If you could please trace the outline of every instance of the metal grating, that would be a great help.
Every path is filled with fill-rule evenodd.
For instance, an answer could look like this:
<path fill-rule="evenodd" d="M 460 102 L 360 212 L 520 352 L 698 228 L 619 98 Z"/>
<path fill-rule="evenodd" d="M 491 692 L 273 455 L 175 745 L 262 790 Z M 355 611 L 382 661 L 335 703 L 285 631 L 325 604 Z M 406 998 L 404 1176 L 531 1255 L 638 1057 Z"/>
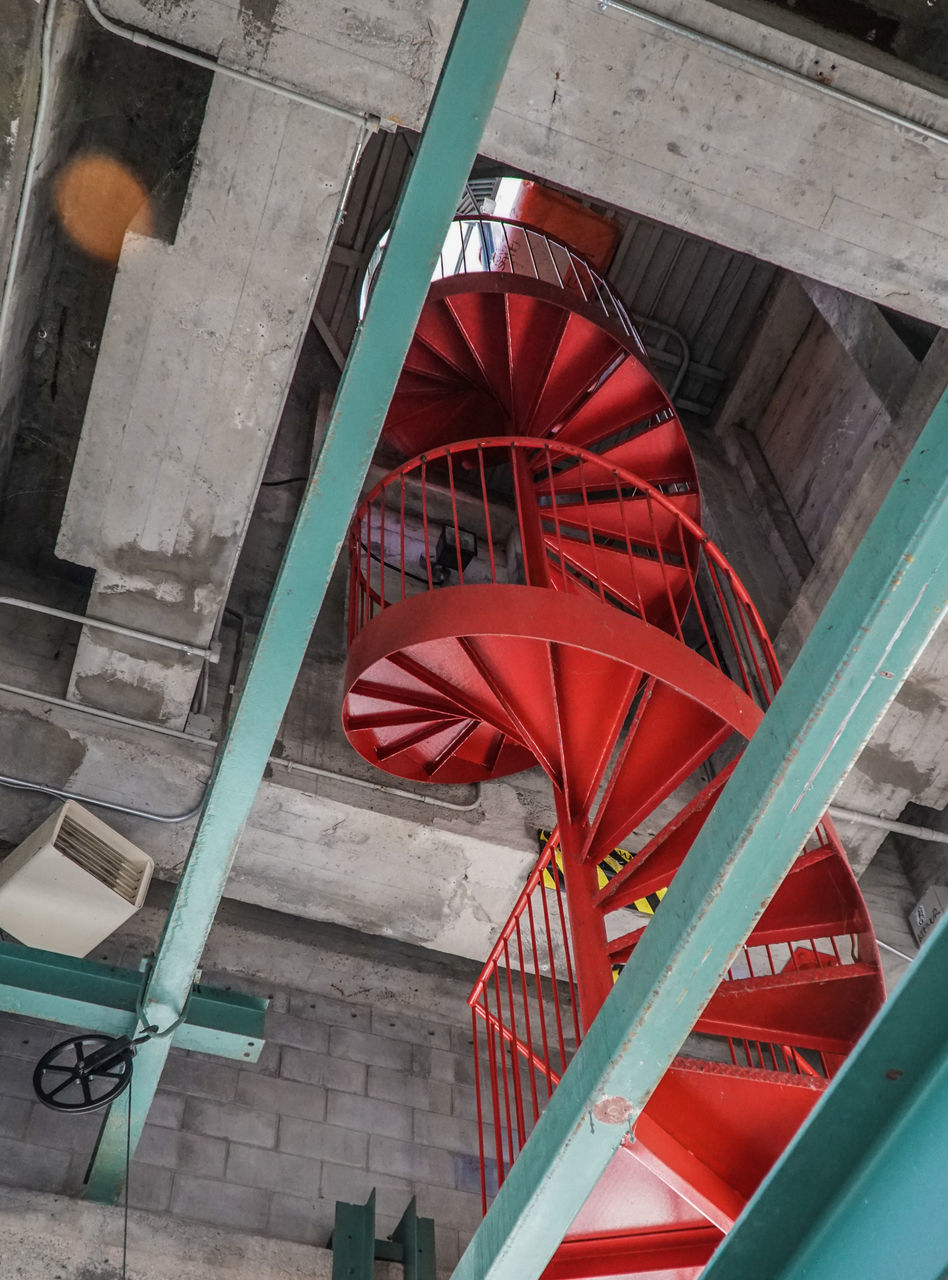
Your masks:
<path fill-rule="evenodd" d="M 68 859 L 134 906 L 137 899 L 145 869 L 144 864 L 135 864 L 121 854 L 100 838 L 66 815 L 54 840 L 54 847 Z"/>

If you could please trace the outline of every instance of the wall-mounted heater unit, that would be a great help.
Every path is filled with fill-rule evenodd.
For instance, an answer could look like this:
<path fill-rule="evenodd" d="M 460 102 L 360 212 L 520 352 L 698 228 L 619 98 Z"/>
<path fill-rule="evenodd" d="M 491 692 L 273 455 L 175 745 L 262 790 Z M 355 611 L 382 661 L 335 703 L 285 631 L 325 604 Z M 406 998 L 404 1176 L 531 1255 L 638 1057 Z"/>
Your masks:
<path fill-rule="evenodd" d="M 152 859 L 78 804 L 67 802 L 0 863 L 0 928 L 27 945 L 75 956 L 86 956 L 142 906 L 154 868 Z"/>

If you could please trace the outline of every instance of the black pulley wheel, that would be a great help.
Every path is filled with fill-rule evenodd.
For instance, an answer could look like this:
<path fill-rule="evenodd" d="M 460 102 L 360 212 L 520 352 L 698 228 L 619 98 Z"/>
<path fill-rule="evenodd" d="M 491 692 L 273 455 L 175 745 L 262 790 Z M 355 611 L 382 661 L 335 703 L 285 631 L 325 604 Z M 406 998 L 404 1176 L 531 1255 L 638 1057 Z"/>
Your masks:
<path fill-rule="evenodd" d="M 39 1060 L 33 1074 L 34 1091 L 41 1102 L 53 1110 L 77 1113 L 92 1111 L 108 1105 L 123 1093 L 130 1083 L 133 1066 L 133 1051 L 127 1037 L 116 1038 L 98 1034 L 83 1034 L 68 1039 L 54 1046 Z"/>

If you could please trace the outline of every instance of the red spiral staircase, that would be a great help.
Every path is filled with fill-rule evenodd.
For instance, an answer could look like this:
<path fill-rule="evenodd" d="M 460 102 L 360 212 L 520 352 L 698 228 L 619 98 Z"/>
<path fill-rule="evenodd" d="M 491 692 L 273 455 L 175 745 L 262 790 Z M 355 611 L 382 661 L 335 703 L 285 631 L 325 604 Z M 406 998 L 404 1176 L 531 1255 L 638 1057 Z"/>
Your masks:
<path fill-rule="evenodd" d="M 506 1174 L 623 964 L 634 964 L 636 945 L 780 682 L 776 660 L 759 616 L 730 566 L 703 534 L 694 464 L 678 416 L 654 376 L 622 305 L 596 270 L 563 242 L 528 224 L 480 217 L 458 221 L 429 292 L 385 425 L 384 442 L 408 460 L 390 472 L 362 502 L 351 532 L 350 647 L 343 718 L 351 743 L 368 760 L 399 777 L 432 782 L 482 782 L 540 764 L 552 780 L 558 822 L 471 994 L 484 1202 Z M 884 999 L 878 955 L 864 904 L 832 827 L 826 820 L 816 830 L 653 1096 L 548 1267 L 547 1277 L 649 1275 L 678 1280 L 695 1277 Z M 615 849 L 635 832 L 635 852 Z"/>

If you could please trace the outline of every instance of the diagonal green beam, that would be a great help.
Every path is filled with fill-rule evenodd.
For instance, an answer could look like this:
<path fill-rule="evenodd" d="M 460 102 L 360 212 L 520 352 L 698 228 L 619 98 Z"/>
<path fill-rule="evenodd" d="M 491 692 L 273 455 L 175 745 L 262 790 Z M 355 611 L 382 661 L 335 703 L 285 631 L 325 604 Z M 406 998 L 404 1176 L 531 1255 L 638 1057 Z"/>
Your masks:
<path fill-rule="evenodd" d="M 945 612 L 948 589 L 948 393 L 940 401 L 756 734 L 752 739 L 636 951 L 635 962 L 624 969 L 454 1273 L 453 1280 L 536 1280 L 671 1062 L 728 967 Z M 609 1112 L 626 1111 L 625 1124 L 605 1124 L 595 1117 L 595 1105 L 605 1097 L 615 1100 Z"/>
<path fill-rule="evenodd" d="M 142 972 L 10 943 L 0 943 L 0 1012 L 79 1026 L 111 1035 L 131 1034 L 137 1026 L 137 1008 L 145 978 Z M 256 1062 L 264 1045 L 264 1017 L 268 1000 L 208 986 L 195 986 L 189 1000 L 186 1018 L 171 1037 L 172 1047 Z"/>
<path fill-rule="evenodd" d="M 847 1062 L 750 1202 L 704 1273 L 704 1280 L 741 1280 L 762 1275 L 771 1280 L 865 1280 L 942 1280 L 948 1271 L 945 1153 L 948 1149 L 948 921 L 942 920 Z"/>
<path fill-rule="evenodd" d="M 275 738 L 351 519 L 440 253 L 529 0 L 464 0 L 372 291 L 370 303 L 343 373 L 321 451 L 303 499 L 232 721 L 157 952 L 145 1004 L 147 1016 L 161 1026 L 169 1025 L 183 1008 Z M 99 1200 L 115 1199 L 124 1182 L 125 1119 L 116 1113 L 106 1120 L 88 1184 L 88 1195 Z M 130 1139 L 134 1150 L 168 1050 L 167 1040 L 154 1040 L 138 1051 Z"/>

